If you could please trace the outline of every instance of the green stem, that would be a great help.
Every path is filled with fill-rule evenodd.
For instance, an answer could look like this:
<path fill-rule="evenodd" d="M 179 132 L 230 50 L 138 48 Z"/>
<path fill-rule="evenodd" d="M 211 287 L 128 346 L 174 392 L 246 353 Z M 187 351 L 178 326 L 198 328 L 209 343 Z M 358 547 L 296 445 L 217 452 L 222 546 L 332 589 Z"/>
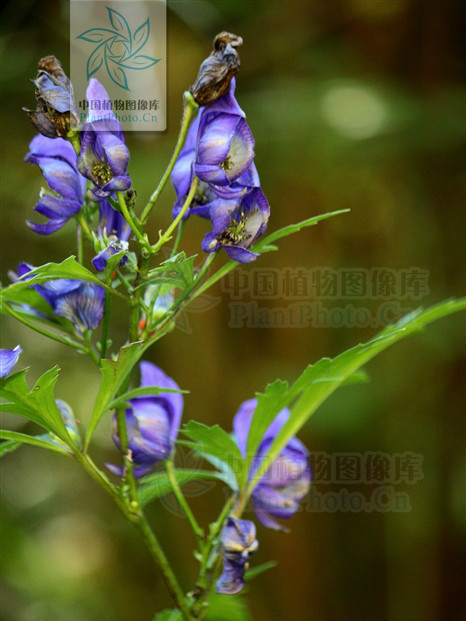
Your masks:
<path fill-rule="evenodd" d="M 198 109 L 198 105 L 193 98 L 189 91 L 186 91 L 183 96 L 183 100 L 184 104 L 180 130 L 175 148 L 167 168 L 162 177 L 157 188 L 151 196 L 140 217 L 140 222 L 143 226 L 146 223 L 151 211 L 159 197 L 169 178 L 185 140 L 186 136 L 194 111 Z"/>
<path fill-rule="evenodd" d="M 179 224 L 177 231 L 177 232 L 173 246 L 170 253 L 170 258 L 171 258 L 177 254 L 181 241 L 183 235 L 187 220 L 183 219 Z"/>
<path fill-rule="evenodd" d="M 111 497 L 125 516 L 141 533 L 151 555 L 157 566 L 161 572 L 165 583 L 176 605 L 181 612 L 186 621 L 194 621 L 190 612 L 183 593 L 175 575 L 155 535 L 149 525 L 141 510 L 137 511 L 132 507 L 128 508 L 117 489 L 95 465 L 89 456 L 76 451 L 75 456 L 78 462 L 83 466 L 86 471 Z"/>
<path fill-rule="evenodd" d="M 125 409 L 123 408 L 119 408 L 116 413 L 118 431 L 118 435 L 120 442 L 120 449 L 123 457 L 124 469 L 124 474 L 122 484 L 123 488 L 125 480 L 127 483 L 129 488 L 130 504 L 132 509 L 137 509 L 139 506 L 138 493 L 133 471 L 133 464 L 132 457 L 129 451 Z"/>
<path fill-rule="evenodd" d="M 86 330 L 83 335 L 84 339 L 85 342 L 87 347 L 86 352 L 96 365 L 100 368 L 100 359 L 98 355 L 96 353 L 92 344 L 91 337 L 92 339 L 92 331 L 90 330 Z"/>
<path fill-rule="evenodd" d="M 75 217 L 78 223 L 78 224 L 82 231 L 85 235 L 89 242 L 93 245 L 94 241 L 92 233 L 87 222 L 84 214 L 82 209 L 76 213 Z"/>
<path fill-rule="evenodd" d="M 108 339 L 110 318 L 111 297 L 111 293 L 106 288 L 105 292 L 104 307 L 104 312 L 102 334 L 101 338 L 100 359 L 102 360 L 106 355 L 107 343 Z"/>
<path fill-rule="evenodd" d="M 141 232 L 138 226 L 130 213 L 124 198 L 124 193 L 120 191 L 116 192 L 118 202 L 121 212 L 125 219 L 128 223 L 136 238 L 140 246 L 147 252 L 151 253 L 151 247 L 148 241 L 146 236 Z"/>
<path fill-rule="evenodd" d="M 186 500 L 180 488 L 177 480 L 173 462 L 170 458 L 165 463 L 166 470 L 168 479 L 173 492 L 188 520 L 197 540 L 200 549 L 202 550 L 204 543 L 204 533 L 202 529 L 199 525 Z"/>
<path fill-rule="evenodd" d="M 29 320 L 22 314 L 16 311 L 7 304 L 3 304 L 3 309 L 8 314 L 23 324 L 35 331 L 51 339 L 74 348 L 82 353 L 87 353 L 87 350 L 85 346 L 75 341 L 69 337 L 63 336 L 53 333 Z"/>
<path fill-rule="evenodd" d="M 160 247 L 170 240 L 173 232 L 182 220 L 184 216 L 187 212 L 193 199 L 198 186 L 199 181 L 197 177 L 195 176 L 191 184 L 190 190 L 182 207 L 180 211 L 176 217 L 168 228 L 163 235 L 161 235 L 157 243 L 152 246 L 151 249 L 152 253 L 156 253 Z"/>
<path fill-rule="evenodd" d="M 84 239 L 81 226 L 79 225 L 78 224 L 76 232 L 77 238 L 77 260 L 82 266 L 84 263 Z"/>

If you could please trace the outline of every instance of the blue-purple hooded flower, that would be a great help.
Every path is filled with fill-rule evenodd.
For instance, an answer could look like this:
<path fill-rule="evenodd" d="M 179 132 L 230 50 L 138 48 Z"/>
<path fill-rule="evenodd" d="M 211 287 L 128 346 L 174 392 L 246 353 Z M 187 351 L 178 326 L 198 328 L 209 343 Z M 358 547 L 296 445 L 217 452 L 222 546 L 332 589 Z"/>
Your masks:
<path fill-rule="evenodd" d="M 34 232 L 47 235 L 57 231 L 74 215 L 79 211 L 83 203 L 85 180 L 78 171 L 75 151 L 69 142 L 61 138 L 49 138 L 39 134 L 30 143 L 28 153 L 25 157 L 25 161 L 39 166 L 49 186 L 53 193 L 42 192 L 38 203 L 33 209 L 50 220 L 44 224 L 39 224 L 27 221 L 28 225 Z"/>
<path fill-rule="evenodd" d="M 309 491 L 311 480 L 311 471 L 309 461 L 309 454 L 306 448 L 297 438 L 293 437 L 275 460 L 256 486 L 252 495 L 252 503 L 258 519 L 264 526 L 278 530 L 287 530 L 272 518 L 289 519 L 299 509 L 299 504 Z M 251 422 L 257 403 L 257 399 L 251 399 L 242 404 L 234 418 L 233 425 L 236 441 L 243 456 L 246 456 L 247 439 Z M 265 456 L 275 438 L 289 417 L 289 410 L 285 407 L 276 417 L 265 433 L 251 466 L 250 477 L 252 476 Z"/>
<path fill-rule="evenodd" d="M 93 121 L 90 114 L 83 128 L 81 138 L 81 148 L 78 158 L 78 167 L 82 175 L 94 183 L 91 194 L 94 201 L 99 202 L 107 198 L 116 191 L 126 191 L 131 185 L 131 180 L 127 170 L 129 159 L 129 151 L 126 146 L 123 131 L 121 125 L 111 110 L 111 103 L 108 95 L 104 88 L 95 78 L 91 78 L 86 93 L 86 99 L 90 102 L 100 101 L 100 110 L 108 111 Z"/>
<path fill-rule="evenodd" d="M 232 79 L 228 93 L 204 109 L 200 115 L 194 172 L 201 181 L 218 186 L 226 186 L 231 184 L 249 169 L 254 157 L 254 139 L 251 131 L 245 119 L 245 114 L 239 106 L 234 96 L 235 80 Z"/>
<path fill-rule="evenodd" d="M 251 556 L 258 549 L 258 542 L 256 539 L 256 529 L 253 522 L 229 517 L 225 526 L 222 536 L 223 570 L 222 574 L 217 583 L 216 592 L 223 594 L 235 594 L 242 590 L 244 583 L 244 573 L 248 567 L 248 563 Z"/>
<path fill-rule="evenodd" d="M 97 231 L 100 238 L 107 240 L 108 244 L 91 260 L 97 272 L 105 269 L 108 260 L 115 254 L 119 252 L 128 250 L 128 242 L 131 232 L 130 227 L 122 215 L 112 207 L 107 200 L 103 200 L 99 204 L 100 219 Z M 127 262 L 127 256 L 123 256 L 119 263 L 121 267 Z"/>
<path fill-rule="evenodd" d="M 255 188 L 240 199 L 227 200 L 220 198 L 212 204 L 210 212 L 212 223 L 212 232 L 206 234 L 202 243 L 202 247 L 205 252 L 215 252 L 223 247 L 230 258 L 240 263 L 249 263 L 255 260 L 259 255 L 247 249 L 265 232 L 270 214 L 270 208 L 266 198 L 260 188 Z"/>
<path fill-rule="evenodd" d="M 19 344 L 12 350 L 4 349 L 0 349 L 0 378 L 3 378 L 9 375 L 16 364 L 22 351 L 22 350 Z"/>
<path fill-rule="evenodd" d="M 87 330 L 96 328 L 102 319 L 104 311 L 104 301 L 105 295 L 104 288 L 94 283 L 72 279 L 55 279 L 44 282 L 40 285 L 33 285 L 34 289 L 40 294 L 51 307 L 55 315 L 68 319 L 73 325 L 77 333 L 81 335 Z M 34 267 L 26 263 L 21 263 L 18 268 L 18 277 L 26 276 Z"/>
<path fill-rule="evenodd" d="M 181 421 L 183 406 L 183 398 L 180 392 L 162 392 L 158 394 L 134 398 L 129 401 L 131 407 L 125 410 L 128 439 L 128 445 L 134 465 L 134 476 L 140 477 L 147 473 L 159 462 L 167 459 L 173 450 Z M 141 378 L 141 387 L 156 387 L 179 391 L 179 387 L 174 380 L 166 375 L 159 367 L 149 362 L 141 362 L 140 366 Z M 112 437 L 117 447 L 120 448 L 116 416 L 114 416 L 113 421 L 114 432 Z M 124 472 L 123 468 L 110 464 L 106 465 L 116 476 L 123 476 Z"/>

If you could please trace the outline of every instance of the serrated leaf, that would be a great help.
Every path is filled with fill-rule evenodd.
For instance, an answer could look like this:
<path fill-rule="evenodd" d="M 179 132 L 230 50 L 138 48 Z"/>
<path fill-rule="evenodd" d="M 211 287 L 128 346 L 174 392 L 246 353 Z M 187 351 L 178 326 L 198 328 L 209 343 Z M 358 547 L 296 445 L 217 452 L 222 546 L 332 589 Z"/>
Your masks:
<path fill-rule="evenodd" d="M 26 444 L 48 449 L 61 454 L 69 456 L 70 452 L 53 440 L 48 434 L 46 434 L 39 436 L 31 436 L 18 432 L 0 429 L 0 439 L 9 441 L 19 445 Z M 0 446 L 3 447 L 5 443 Z M 0 451 L 0 457 L 1 455 L 1 449 Z"/>
<path fill-rule="evenodd" d="M 289 394 L 293 398 L 299 396 L 296 404 L 292 407 L 290 417 L 276 437 L 254 475 L 248 487 L 248 493 L 251 494 L 258 482 L 292 437 L 296 435 L 319 406 L 341 385 L 371 359 L 391 345 L 408 336 L 423 329 L 429 323 L 458 311 L 466 309 L 466 298 L 458 300 L 448 300 L 425 310 L 421 308 L 407 315 L 395 324 L 387 326 L 374 338 L 366 343 L 358 345 L 344 352 L 333 359 L 325 358 L 308 367 L 293 385 L 289 388 Z"/>
<path fill-rule="evenodd" d="M 141 356 L 143 351 L 143 342 L 135 342 L 120 349 L 119 355 L 116 361 L 105 359 L 101 362 L 101 371 L 102 379 L 101 384 L 87 432 L 85 446 L 87 447 L 94 431 L 103 414 L 109 409 L 112 403 L 134 366 Z"/>
<path fill-rule="evenodd" d="M 83 40 L 87 42 L 96 43 L 101 43 L 115 36 L 117 33 L 109 29 L 101 28 L 90 28 L 75 38 Z"/>
<path fill-rule="evenodd" d="M 181 433 L 190 439 L 192 442 L 178 441 L 179 443 L 195 450 L 200 453 L 204 453 L 218 458 L 226 462 L 230 467 L 234 473 L 238 481 L 242 482 L 244 478 L 244 473 L 243 460 L 238 447 L 235 442 L 218 424 L 211 427 L 195 421 L 190 421 L 182 428 Z"/>
<path fill-rule="evenodd" d="M 71 256 L 60 263 L 48 263 L 42 266 L 36 268 L 17 280 L 2 291 L 6 295 L 10 292 L 26 288 L 36 284 L 40 284 L 49 280 L 62 278 L 87 281 L 102 285 L 103 284 L 98 277 L 76 261 L 75 256 Z"/>
<path fill-rule="evenodd" d="M 55 401 L 54 389 L 58 376 L 59 368 L 55 366 L 40 377 L 30 391 L 27 385 L 25 378 L 28 368 L 18 372 L 0 381 L 0 397 L 8 401 L 2 404 L 2 409 L 7 412 L 21 415 L 36 423 L 57 436 L 67 445 L 72 447 L 73 443 L 67 431 L 60 413 Z"/>
<path fill-rule="evenodd" d="M 184 290 L 192 286 L 195 279 L 194 264 L 197 255 L 187 257 L 184 252 L 181 252 L 161 263 L 157 268 L 150 270 L 148 277 L 141 286 L 149 284 L 161 284 L 163 283 L 172 284 Z"/>
<path fill-rule="evenodd" d="M 164 496 L 172 491 L 171 485 L 165 472 L 155 472 L 140 479 L 139 497 L 142 507 L 157 499 Z M 222 482 L 226 482 L 223 473 L 205 470 L 181 469 L 176 468 L 175 471 L 177 481 L 180 486 L 196 480 L 217 480 Z"/>

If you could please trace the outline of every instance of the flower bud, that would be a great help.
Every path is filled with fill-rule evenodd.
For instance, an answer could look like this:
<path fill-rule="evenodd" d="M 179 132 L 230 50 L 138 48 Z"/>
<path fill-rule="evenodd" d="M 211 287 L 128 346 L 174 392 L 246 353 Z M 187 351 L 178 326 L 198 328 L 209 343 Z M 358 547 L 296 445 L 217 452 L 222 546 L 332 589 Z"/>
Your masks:
<path fill-rule="evenodd" d="M 253 522 L 229 517 L 222 536 L 223 572 L 217 583 L 216 592 L 224 594 L 235 594 L 242 590 L 244 583 L 244 574 L 248 567 L 248 563 L 251 556 L 258 549 L 258 542 L 256 539 L 256 529 Z"/>
<path fill-rule="evenodd" d="M 31 81 L 36 85 L 35 95 L 38 103 L 36 111 L 23 108 L 27 113 L 34 127 L 42 134 L 50 138 L 65 137 L 73 126 L 77 125 L 78 117 L 75 106 L 73 88 L 60 63 L 54 56 L 46 56 L 39 61 L 38 65 L 39 69 L 36 79 Z"/>
<path fill-rule="evenodd" d="M 236 48 L 242 45 L 243 41 L 241 37 L 224 31 L 215 36 L 212 53 L 202 63 L 196 80 L 189 90 L 197 104 L 204 106 L 208 105 L 225 95 L 228 90 L 230 82 L 234 75 L 239 71 L 240 65 L 240 58 Z"/>

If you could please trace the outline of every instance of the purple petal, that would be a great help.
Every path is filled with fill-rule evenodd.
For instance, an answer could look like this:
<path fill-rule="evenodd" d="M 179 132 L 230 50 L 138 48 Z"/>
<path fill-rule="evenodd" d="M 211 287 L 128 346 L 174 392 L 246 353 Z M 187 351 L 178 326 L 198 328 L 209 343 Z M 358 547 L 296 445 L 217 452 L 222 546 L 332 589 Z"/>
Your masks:
<path fill-rule="evenodd" d="M 37 164 L 40 168 L 50 188 L 56 192 L 62 197 L 73 200 L 82 201 L 81 182 L 75 169 L 67 162 L 60 159 L 48 157 L 41 157 L 31 156 L 29 161 Z"/>
<path fill-rule="evenodd" d="M 260 255 L 252 252 L 244 248 L 237 246 L 224 246 L 225 251 L 229 257 L 231 259 L 239 263 L 245 264 L 250 263 L 256 260 Z"/>
<path fill-rule="evenodd" d="M 62 160 L 68 162 L 74 169 L 78 169 L 76 163 L 77 157 L 73 147 L 70 142 L 60 137 L 52 138 L 47 137 L 41 134 L 39 134 L 33 138 L 29 145 L 29 152 L 24 158 L 26 162 L 30 162 L 32 158 L 50 157 Z"/>
<path fill-rule="evenodd" d="M 12 350 L 4 349 L 0 349 L 0 377 L 3 378 L 10 374 L 13 368 L 16 364 L 22 351 L 22 350 L 19 344 Z"/>
<path fill-rule="evenodd" d="M 93 329 L 97 327 L 103 316 L 104 310 L 104 289 L 98 285 L 90 283 L 82 283 L 78 290 L 72 291 L 61 296 L 55 300 L 54 311 L 56 315 L 65 317 L 71 321 L 79 333 L 83 333 L 86 329 Z"/>
<path fill-rule="evenodd" d="M 245 118 L 245 113 L 240 107 L 235 97 L 236 81 L 235 77 L 233 77 L 230 83 L 229 91 L 222 97 L 218 99 L 205 108 L 204 114 L 217 113 L 227 113 L 237 115 Z"/>
<path fill-rule="evenodd" d="M 199 131 L 200 138 L 197 146 L 196 163 L 202 165 L 220 165 L 226 158 L 229 152 L 231 141 L 235 135 L 237 127 L 242 119 L 236 116 L 228 114 L 219 114 L 206 123 L 201 120 Z"/>
<path fill-rule="evenodd" d="M 216 237 L 213 233 L 209 232 L 205 236 L 201 244 L 202 249 L 206 252 L 214 252 L 220 249 L 221 247 L 220 243 L 218 242 Z"/>
<path fill-rule="evenodd" d="M 31 221 L 27 220 L 26 221 L 27 226 L 34 232 L 38 234 L 47 235 L 51 234 L 62 228 L 68 221 L 68 219 L 54 219 L 49 222 L 42 224 L 38 224 Z"/>

